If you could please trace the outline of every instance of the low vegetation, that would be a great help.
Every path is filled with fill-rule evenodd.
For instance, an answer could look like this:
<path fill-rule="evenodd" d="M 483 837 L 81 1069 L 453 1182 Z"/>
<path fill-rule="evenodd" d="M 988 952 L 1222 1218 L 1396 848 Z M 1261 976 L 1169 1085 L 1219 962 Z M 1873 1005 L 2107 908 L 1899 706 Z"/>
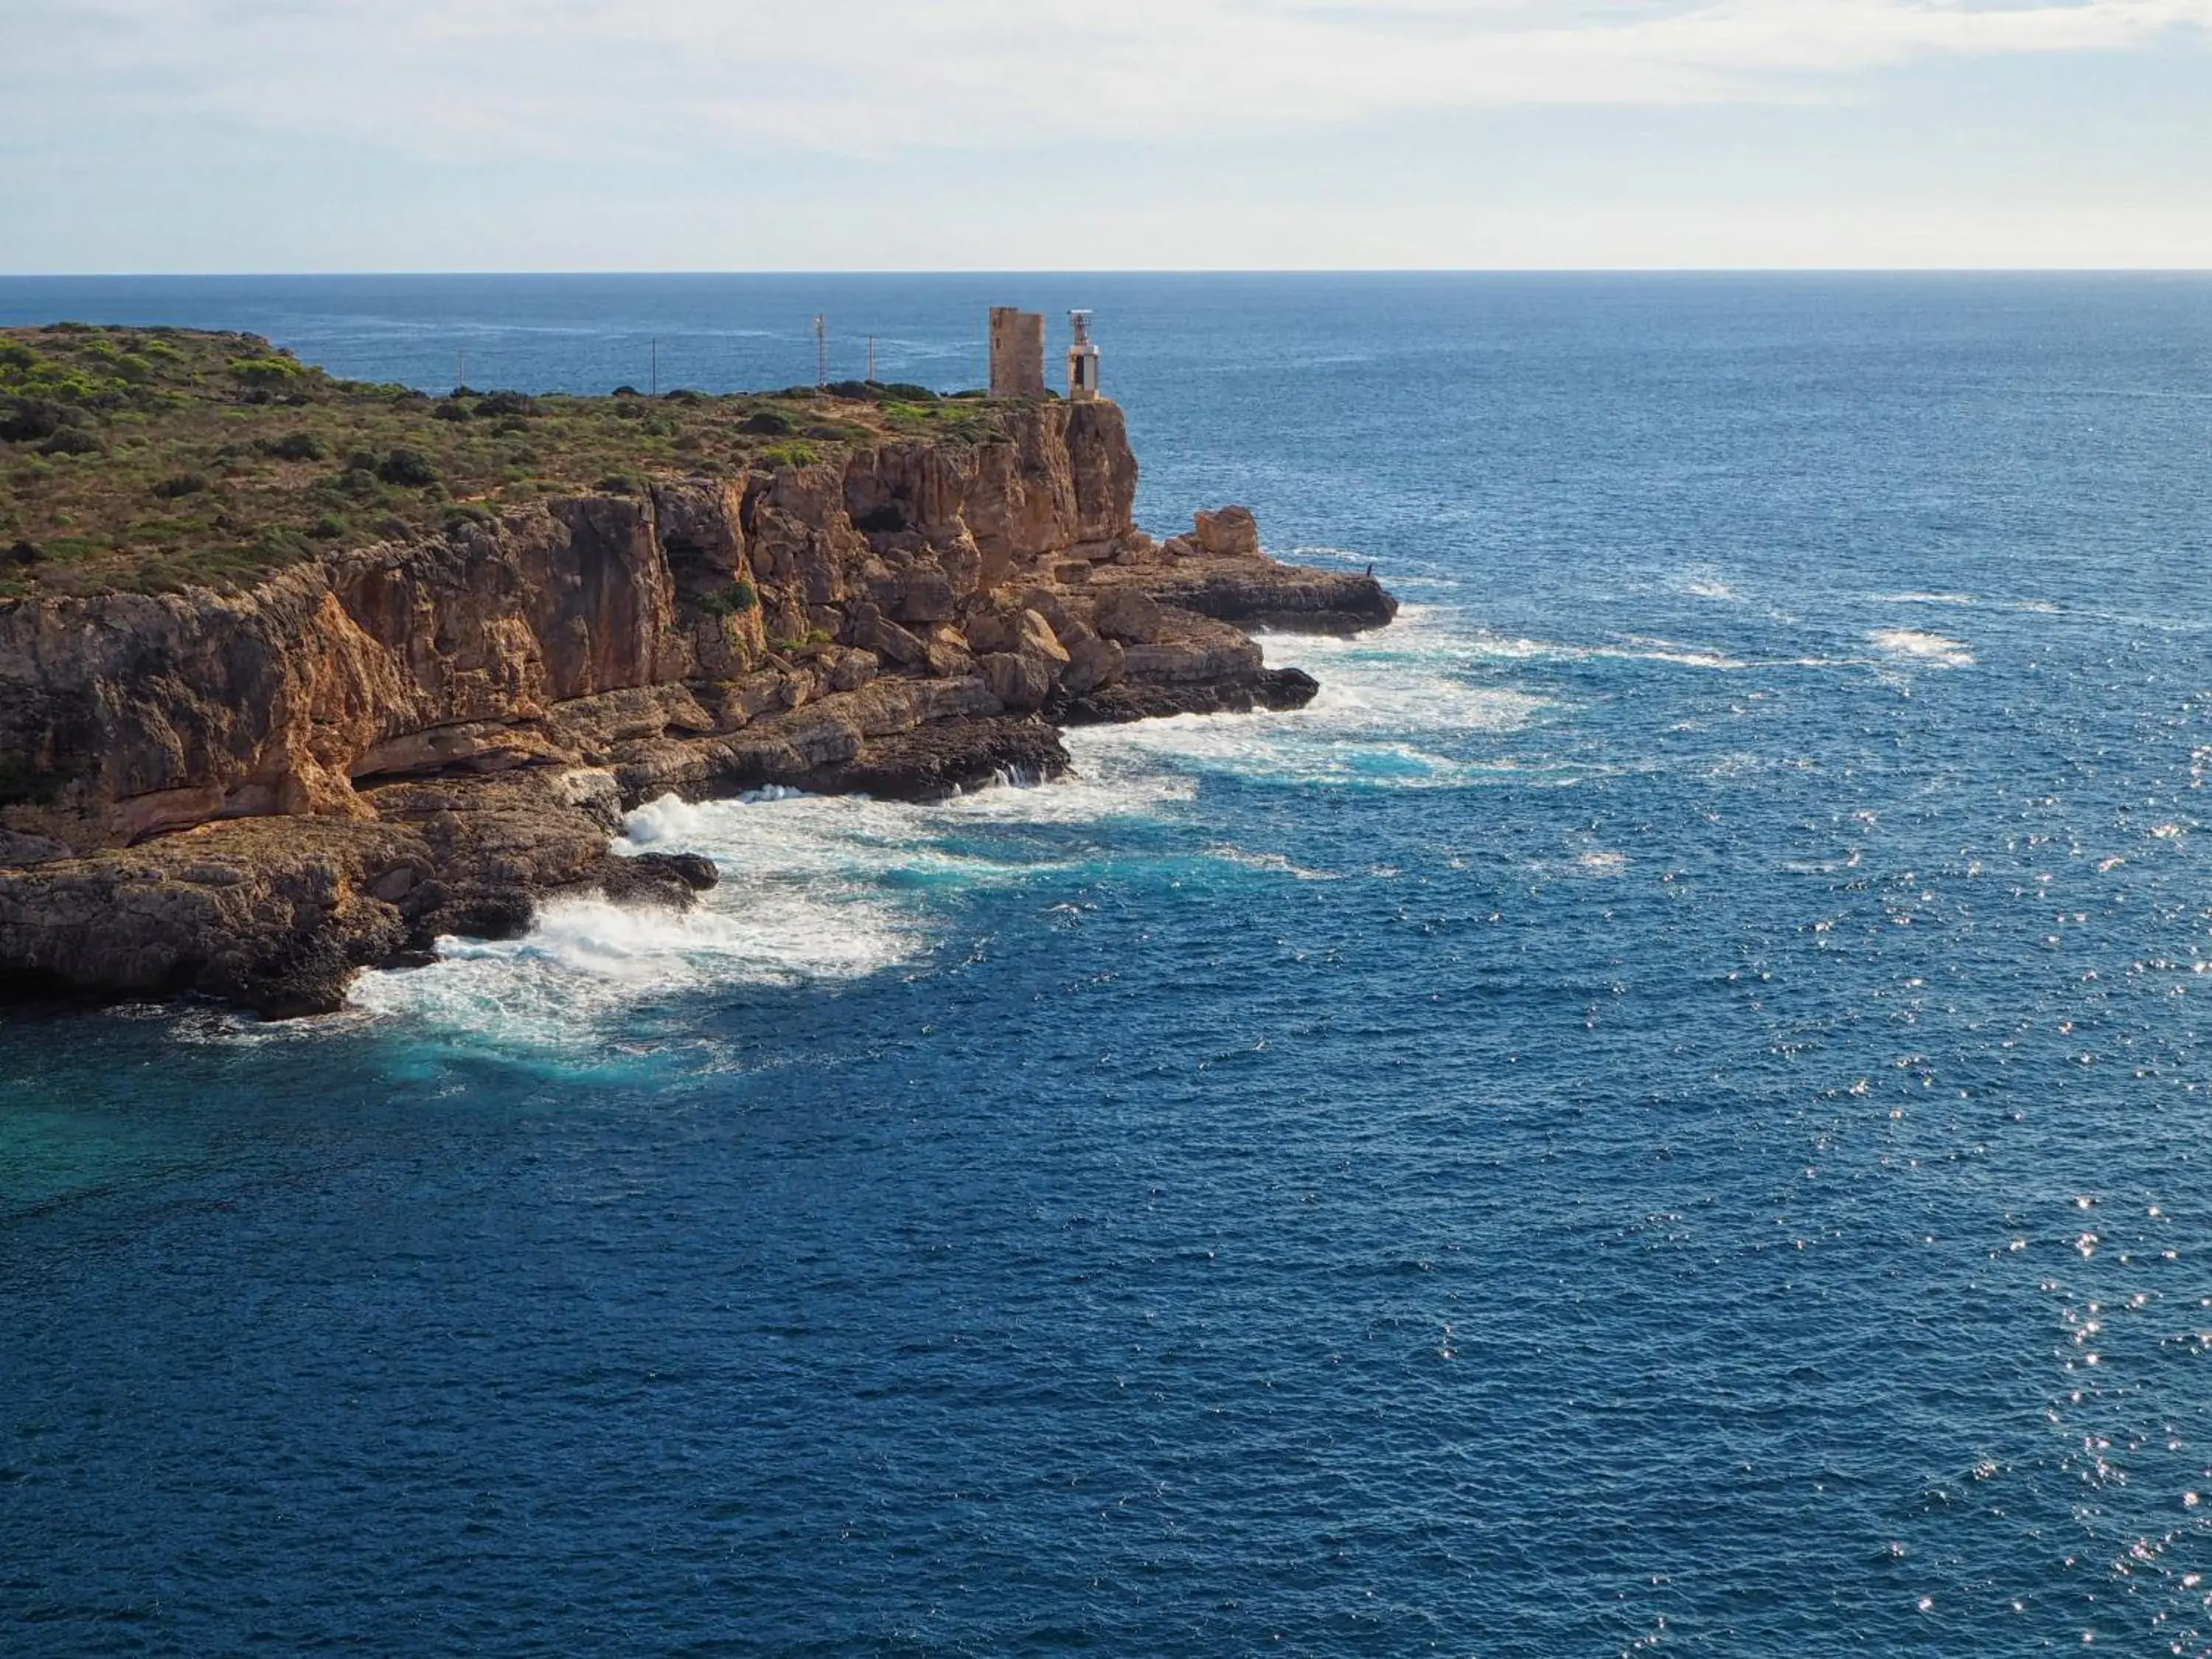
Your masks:
<path fill-rule="evenodd" d="M 399 386 L 338 380 L 252 335 L 64 325 L 0 331 L 0 596 L 246 586 L 284 566 L 334 549 L 428 532 L 551 495 L 594 490 L 637 495 L 659 477 L 740 476 L 759 467 L 810 465 L 857 446 L 907 436 L 976 444 L 1000 439 L 994 407 L 972 397 L 940 398 L 921 386 L 859 384 L 718 397 L 684 389 L 651 398 L 627 388 L 605 398 L 459 389 L 439 398 Z"/>

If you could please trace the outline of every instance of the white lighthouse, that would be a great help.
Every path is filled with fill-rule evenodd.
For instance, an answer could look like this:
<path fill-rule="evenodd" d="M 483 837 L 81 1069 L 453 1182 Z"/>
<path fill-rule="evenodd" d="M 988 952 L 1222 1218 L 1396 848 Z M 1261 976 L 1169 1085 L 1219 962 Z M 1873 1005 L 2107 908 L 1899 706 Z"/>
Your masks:
<path fill-rule="evenodd" d="M 1090 339 L 1089 328 L 1091 313 L 1085 309 L 1069 313 L 1073 337 L 1068 351 L 1068 398 L 1073 403 L 1096 400 L 1099 392 L 1099 349 Z"/>

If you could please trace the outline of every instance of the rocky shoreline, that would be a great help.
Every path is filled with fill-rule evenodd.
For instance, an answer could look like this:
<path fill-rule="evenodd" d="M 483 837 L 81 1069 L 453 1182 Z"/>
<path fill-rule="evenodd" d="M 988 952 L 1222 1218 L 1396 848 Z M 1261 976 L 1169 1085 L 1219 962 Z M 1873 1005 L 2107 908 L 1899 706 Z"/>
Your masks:
<path fill-rule="evenodd" d="M 1250 514 L 1230 507 L 1157 544 L 1131 521 L 1137 468 L 1114 405 L 1042 403 L 998 410 L 1001 441 L 974 447 L 899 441 L 735 479 L 664 478 L 637 493 L 583 493 L 289 568 L 245 593 L 122 594 L 0 601 L 0 996 L 105 998 L 205 994 L 276 1018 L 335 1010 L 358 969 L 426 961 L 440 935 L 513 936 L 547 896 L 598 892 L 620 901 L 688 904 L 715 876 L 699 858 L 611 855 L 623 811 L 670 792 L 696 799 L 772 786 L 927 800 L 1005 777 L 1042 781 L 1066 770 L 1063 725 L 1303 706 L 1318 687 L 1298 669 L 1268 667 L 1240 624 L 1344 633 L 1388 623 L 1396 603 L 1370 576 L 1285 566 L 1262 555 Z"/>

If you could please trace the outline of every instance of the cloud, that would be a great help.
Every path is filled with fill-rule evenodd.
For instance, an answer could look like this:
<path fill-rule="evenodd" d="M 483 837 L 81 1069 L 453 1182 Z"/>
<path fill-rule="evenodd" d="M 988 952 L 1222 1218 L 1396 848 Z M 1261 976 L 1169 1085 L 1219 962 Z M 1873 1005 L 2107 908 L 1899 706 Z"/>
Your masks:
<path fill-rule="evenodd" d="M 11 44 L 0 85 L 10 109 L 40 114 L 17 131 L 185 118 L 281 133 L 365 143 L 428 157 L 659 160 L 797 151 L 865 158 L 934 148 L 981 150 L 1288 133 L 1401 113 L 1474 107 L 1773 102 L 1842 96 L 1854 75 L 1929 58 L 2136 50 L 2212 30 L 2212 0 L 0 0 L 0 37 Z"/>

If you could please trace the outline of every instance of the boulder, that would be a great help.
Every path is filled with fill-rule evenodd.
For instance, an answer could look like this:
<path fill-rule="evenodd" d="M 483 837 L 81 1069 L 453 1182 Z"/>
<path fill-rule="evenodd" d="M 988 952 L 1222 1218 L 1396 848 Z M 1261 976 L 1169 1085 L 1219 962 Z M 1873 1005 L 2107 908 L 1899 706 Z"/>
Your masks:
<path fill-rule="evenodd" d="M 1093 611 L 1092 623 L 1099 634 L 1129 643 L 1148 643 L 1160 638 L 1165 623 L 1163 607 L 1151 596 L 1133 587 L 1122 586 L 1109 591 L 1097 600 Z"/>
<path fill-rule="evenodd" d="M 1024 713 L 1041 708 L 1051 694 L 1056 677 L 1050 662 L 1037 655 L 994 652 L 982 656 L 977 664 L 993 696 L 1008 709 Z"/>
<path fill-rule="evenodd" d="M 1124 646 L 1085 629 L 1067 642 L 1070 661 L 1060 676 L 1061 684 L 1072 696 L 1081 696 L 1119 683 L 1124 677 L 1126 665 Z"/>
<path fill-rule="evenodd" d="M 1194 536 L 1200 550 L 1208 556 L 1257 559 L 1262 556 L 1255 519 L 1249 508 L 1230 505 L 1212 513 L 1196 513 Z"/>
<path fill-rule="evenodd" d="M 850 630 L 851 644 L 873 654 L 878 660 L 911 670 L 928 665 L 929 650 L 921 639 L 870 605 L 857 606 Z"/>
<path fill-rule="evenodd" d="M 1039 611 L 1025 608 L 1019 615 L 1014 650 L 1022 654 L 1039 657 L 1058 665 L 1066 665 L 1069 659 L 1067 652 L 1060 641 L 1051 623 Z"/>
<path fill-rule="evenodd" d="M 924 641 L 931 672 L 939 678 L 951 678 L 975 672 L 975 663 L 968 640 L 960 630 L 947 624 L 940 624 L 928 631 Z"/>
<path fill-rule="evenodd" d="M 872 681 L 878 672 L 879 660 L 872 651 L 860 648 L 834 647 L 822 654 L 822 668 L 826 686 L 832 692 L 845 692 L 855 690 Z"/>

